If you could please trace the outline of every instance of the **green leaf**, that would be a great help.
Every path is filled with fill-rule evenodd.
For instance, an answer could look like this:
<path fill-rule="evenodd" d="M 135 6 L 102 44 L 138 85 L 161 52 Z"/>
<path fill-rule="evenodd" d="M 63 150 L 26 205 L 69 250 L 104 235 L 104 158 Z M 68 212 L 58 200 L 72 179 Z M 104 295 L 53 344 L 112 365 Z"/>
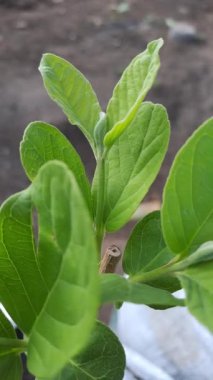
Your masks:
<path fill-rule="evenodd" d="M 0 298 L 6 308 L 13 319 L 30 338 L 29 353 L 29 365 L 33 373 L 34 367 L 43 374 L 43 366 L 45 377 L 47 369 L 49 374 L 50 369 L 55 373 L 63 367 L 67 359 L 79 352 L 86 343 L 94 323 L 98 301 L 98 284 L 96 242 L 94 237 L 93 226 L 85 203 L 74 177 L 68 168 L 63 163 L 51 161 L 42 166 L 34 182 L 29 189 L 10 198 L 3 206 L 0 213 Z M 38 213 L 39 229 L 39 237 L 33 238 L 32 227 L 32 207 L 35 207 Z M 42 346 L 42 357 L 37 357 L 37 348 L 39 352 Z M 66 326 L 66 318 L 70 321 Z M 44 326 L 48 322 L 48 329 Z M 45 338 L 42 336 L 43 328 Z M 82 300 L 79 306 L 79 299 Z"/>
<path fill-rule="evenodd" d="M 190 254 L 194 251 L 202 244 L 213 239 L 213 154 L 213 117 L 204 123 L 188 140 L 178 153 L 173 164 L 164 190 L 162 212 L 162 227 L 165 240 L 170 250 L 177 254 L 185 256 Z"/>
<path fill-rule="evenodd" d="M 134 275 L 151 271 L 168 263 L 174 256 L 166 246 L 162 234 L 160 216 L 160 211 L 155 211 L 144 218 L 135 226 L 132 232 L 125 248 L 123 260 L 123 265 L 124 271 L 130 275 Z M 170 291 L 174 291 L 180 288 L 180 285 L 177 279 L 168 275 L 163 275 L 157 280 L 148 283 L 154 286 L 162 288 Z"/>
<path fill-rule="evenodd" d="M 22 378 L 22 365 L 20 360 L 18 356 L 12 355 L 6 355 L 8 356 L 0 357 L 0 370 L 1 378 L 5 380 L 21 380 Z"/>
<path fill-rule="evenodd" d="M 20 355 L 14 351 L 10 348 L 5 346 L 5 344 L 3 348 L 1 343 L 0 341 L 0 371 L 1 379 L 6 380 L 21 380 L 22 378 L 22 365 Z M 16 340 L 16 335 L 14 329 L 4 315 L 0 309 L 0 340 L 2 340 L 2 337 L 9 338 L 9 340 L 14 340 L 14 342 L 18 342 L 17 338 Z M 11 351 L 10 353 L 7 351 Z"/>
<path fill-rule="evenodd" d="M 43 78 L 44 84 L 49 95 L 62 109 L 71 123 L 79 127 L 87 138 L 93 148 L 94 148 L 94 143 L 93 134 L 95 126 L 99 120 L 101 109 L 95 93 L 87 79 L 84 77 L 80 71 L 67 61 L 53 54 L 44 54 L 41 61 L 39 68 Z"/>
<path fill-rule="evenodd" d="M 79 353 L 87 342 L 95 321 L 98 304 L 98 286 L 97 251 L 92 222 L 89 213 L 75 179 L 65 164 L 57 161 L 52 161 L 42 166 L 30 189 L 33 204 L 38 212 L 39 230 L 39 246 L 38 259 L 42 273 L 48 287 L 48 295 L 34 324 L 29 338 L 28 351 L 28 367 L 31 373 L 39 377 L 51 377 L 61 370 L 69 359 Z"/>
<path fill-rule="evenodd" d="M 25 131 L 21 144 L 20 149 L 22 164 L 28 177 L 32 181 L 36 176 L 41 166 L 47 162 L 55 159 L 66 163 L 73 173 L 88 205 L 89 209 L 91 209 L 91 199 L 90 188 L 83 164 L 77 152 L 63 134 L 57 129 L 51 125 L 43 122 L 38 121 L 29 124 Z"/>
<path fill-rule="evenodd" d="M 125 354 L 122 346 L 115 334 L 106 326 L 97 321 L 95 329 L 92 332 L 89 342 L 86 348 L 65 367 L 58 375 L 50 380 L 91 380 L 122 380 L 124 375 L 125 363 Z M 46 379 L 38 379 L 42 380 Z"/>
<path fill-rule="evenodd" d="M 7 200 L 2 206 L 0 210 L 0 297 L 1 301 L 12 318 L 25 334 L 29 334 L 33 324 L 44 302 L 47 295 L 47 290 L 44 279 L 41 274 L 37 261 L 32 230 L 32 206 L 29 191 L 25 191 L 14 195 Z"/>
<path fill-rule="evenodd" d="M 212 332 L 213 332 L 213 320 L 212 316 L 213 304 L 213 262 L 207 262 L 192 267 L 178 274 L 178 276 L 184 289 L 186 293 L 186 304 L 192 314 Z"/>
<path fill-rule="evenodd" d="M 101 276 L 101 303 L 129 302 L 139 304 L 143 304 L 154 307 L 159 309 L 177 306 L 183 306 L 183 300 L 178 299 L 171 295 L 168 291 L 161 289 L 152 287 L 148 285 L 144 284 L 135 283 L 131 282 L 124 278 L 114 274 L 105 274 Z"/>
<path fill-rule="evenodd" d="M 157 40 L 149 43 L 146 50 L 142 53 L 136 56 L 124 72 L 120 80 L 114 89 L 112 97 L 108 105 L 107 110 L 108 128 L 109 132 L 105 135 L 104 142 L 106 146 L 110 147 L 123 132 L 132 121 L 136 115 L 141 105 L 141 104 L 154 82 L 160 65 L 159 55 L 159 51 L 163 44 L 163 39 Z"/>
<path fill-rule="evenodd" d="M 12 339 L 17 338 L 16 335 L 15 331 L 11 324 L 4 314 L 0 308 L 0 337 L 10 338 Z M 2 351 L 0 347 L 0 356 L 2 352 Z"/>
<path fill-rule="evenodd" d="M 114 144 L 107 154 L 105 165 L 105 203 L 104 218 L 105 226 L 107 231 L 114 231 L 119 229 L 128 221 L 139 205 L 142 199 L 146 194 L 157 175 L 166 152 L 170 134 L 169 123 L 166 111 L 163 106 L 150 103 L 144 103 L 132 123 Z M 97 193 L 98 189 L 95 185 L 98 181 L 94 179 L 93 197 L 97 198 Z"/>

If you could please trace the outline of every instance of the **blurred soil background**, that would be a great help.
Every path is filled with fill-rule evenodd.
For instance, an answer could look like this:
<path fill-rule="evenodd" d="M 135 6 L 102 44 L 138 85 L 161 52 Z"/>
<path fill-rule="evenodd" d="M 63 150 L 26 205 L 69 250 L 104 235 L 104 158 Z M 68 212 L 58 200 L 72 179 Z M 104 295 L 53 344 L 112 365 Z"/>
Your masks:
<path fill-rule="evenodd" d="M 174 155 L 180 146 L 198 125 L 213 113 L 213 0 L 181 0 L 177 1 L 165 0 L 136 0 L 122 1 L 110 0 L 106 2 L 99 0 L 0 0 L 0 163 L 0 201 L 4 200 L 8 195 L 25 187 L 28 183 L 20 163 L 19 154 L 19 144 L 25 128 L 30 121 L 42 120 L 56 125 L 68 136 L 81 152 L 91 178 L 94 166 L 93 158 L 85 141 L 78 130 L 67 123 L 66 118 L 56 104 L 50 100 L 44 89 L 40 75 L 37 69 L 42 53 L 51 52 L 59 55 L 69 60 L 81 70 L 92 83 L 98 95 L 101 105 L 105 109 L 113 88 L 123 70 L 133 57 L 144 49 L 149 41 L 162 36 L 165 40 L 165 45 L 161 52 L 161 68 L 155 86 L 147 98 L 155 102 L 163 103 L 167 108 L 172 128 L 170 147 L 160 174 L 149 194 L 149 199 L 160 199 L 163 185 Z"/>
<path fill-rule="evenodd" d="M 40 75 L 37 69 L 42 53 L 51 52 L 69 60 L 82 71 L 91 82 L 100 100 L 101 106 L 105 109 L 113 88 L 123 70 L 134 56 L 144 50 L 149 41 L 161 37 L 165 39 L 165 45 L 161 52 L 161 69 L 154 87 L 149 94 L 148 99 L 166 105 L 171 123 L 172 131 L 170 146 L 160 174 L 152 187 L 146 201 L 152 201 L 151 208 L 158 208 L 165 179 L 174 156 L 180 146 L 198 125 L 213 114 L 213 0 L 207 0 L 133 0 L 125 1 L 107 0 L 0 0 L 0 170 L 0 199 L 1 203 L 9 195 L 26 187 L 28 183 L 19 159 L 19 142 L 28 123 L 35 120 L 42 120 L 58 126 L 79 150 L 86 165 L 90 179 L 94 169 L 94 161 L 90 150 L 85 140 L 77 128 L 70 126 L 62 112 L 48 97 L 44 89 Z M 124 231 L 115 237 L 110 237 L 108 243 L 112 241 L 123 247 L 124 243 Z"/>

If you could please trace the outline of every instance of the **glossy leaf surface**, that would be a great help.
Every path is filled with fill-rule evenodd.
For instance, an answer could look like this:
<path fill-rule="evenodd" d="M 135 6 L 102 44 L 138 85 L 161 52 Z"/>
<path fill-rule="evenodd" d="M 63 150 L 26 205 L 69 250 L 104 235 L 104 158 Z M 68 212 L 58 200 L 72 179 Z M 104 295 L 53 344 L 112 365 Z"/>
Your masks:
<path fill-rule="evenodd" d="M 106 111 L 108 122 L 108 130 L 109 130 L 104 139 L 105 146 L 111 146 L 133 120 L 143 101 L 146 95 L 152 86 L 155 80 L 160 64 L 159 55 L 159 51 L 163 44 L 163 39 L 157 40 L 149 43 L 146 50 L 142 53 L 136 56 L 124 72 L 120 80 L 114 89 L 113 94 Z"/>
<path fill-rule="evenodd" d="M 183 306 L 183 301 L 172 296 L 168 291 L 161 289 L 155 288 L 145 284 L 133 283 L 124 278 L 114 274 L 105 274 L 101 276 L 101 302 L 104 303 L 125 302 L 123 301 L 139 304 L 143 304 L 157 308 L 166 308 L 176 306 Z"/>
<path fill-rule="evenodd" d="M 122 346 L 115 334 L 106 326 L 97 321 L 95 329 L 92 332 L 89 342 L 86 348 L 65 367 L 60 374 L 59 374 L 50 380 L 100 380 L 122 380 L 124 375 L 125 361 L 125 354 Z M 51 379 L 38 379 L 41 380 L 49 380 Z"/>
<path fill-rule="evenodd" d="M 151 103 L 144 103 L 141 107 L 136 117 L 132 123 L 114 144 L 108 153 L 105 165 L 105 207 L 104 218 L 107 231 L 115 231 L 122 227 L 130 218 L 137 208 L 153 182 L 157 175 L 166 152 L 170 134 L 168 117 L 165 108 L 160 105 L 155 105 Z"/>
<path fill-rule="evenodd" d="M 27 175 L 32 182 L 41 166 L 47 162 L 55 159 L 64 162 L 71 169 L 88 205 L 91 209 L 91 198 L 89 182 L 86 176 L 84 167 L 79 155 L 71 144 L 63 134 L 58 129 L 47 123 L 37 121 L 29 124 L 25 131 L 23 139 L 20 146 L 21 158 L 23 166 Z"/>
<path fill-rule="evenodd" d="M 2 380 L 21 380 L 22 378 L 22 365 L 20 357 L 20 355 L 16 352 L 11 349 L 11 353 L 9 353 L 7 349 L 3 348 L 0 343 L 0 375 Z M 16 339 L 16 335 L 14 330 L 10 323 L 6 318 L 1 310 L 0 311 L 0 338 L 4 337 L 7 338 Z"/>
<path fill-rule="evenodd" d="M 182 285 L 185 290 L 186 294 L 186 304 L 192 314 L 212 332 L 213 332 L 212 304 L 213 296 L 213 262 L 207 262 L 192 267 L 188 269 L 183 272 L 179 273 L 179 277 Z"/>
<path fill-rule="evenodd" d="M 45 87 L 49 95 L 62 109 L 71 123 L 79 127 L 87 138 L 93 148 L 94 147 L 93 134 L 95 126 L 99 119 L 101 110 L 96 95 L 87 79 L 83 75 L 83 74 L 67 61 L 53 54 L 44 54 L 41 61 L 39 69 L 42 75 Z"/>
<path fill-rule="evenodd" d="M 191 254 L 194 251 L 202 244 L 213 239 L 213 160 L 212 156 L 213 148 L 213 117 L 204 123 L 188 140 L 178 153 L 171 169 L 164 191 L 162 211 L 162 226 L 165 240 L 170 249 L 176 254 L 180 253 L 184 256 Z"/>
<path fill-rule="evenodd" d="M 125 248 L 123 260 L 123 265 L 124 271 L 130 275 L 147 272 L 151 271 L 168 263 L 174 256 L 166 246 L 162 234 L 160 216 L 160 212 L 156 211 L 148 215 L 139 222 L 137 223 L 132 232 Z M 152 285 L 166 289 L 170 291 L 175 291 L 180 287 L 179 283 L 175 277 L 167 276 L 164 275 L 157 280 L 152 281 Z"/>
<path fill-rule="evenodd" d="M 94 324 L 98 305 L 98 285 L 96 244 L 91 219 L 83 198 L 73 175 L 65 165 L 57 161 L 51 161 L 42 167 L 30 188 L 33 204 L 38 212 L 39 230 L 39 249 L 38 258 L 41 270 L 49 290 L 48 295 L 34 324 L 30 335 L 28 349 L 28 367 L 31 373 L 41 377 L 53 376 L 64 367 L 67 361 L 79 352 L 86 344 Z"/>

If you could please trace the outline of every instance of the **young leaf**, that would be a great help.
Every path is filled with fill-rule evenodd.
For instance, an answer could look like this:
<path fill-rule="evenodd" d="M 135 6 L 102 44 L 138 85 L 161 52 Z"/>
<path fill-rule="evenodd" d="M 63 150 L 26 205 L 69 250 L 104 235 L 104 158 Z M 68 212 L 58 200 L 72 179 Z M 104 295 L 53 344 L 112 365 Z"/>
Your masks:
<path fill-rule="evenodd" d="M 188 269 L 183 272 L 178 273 L 178 276 L 184 289 L 186 293 L 186 304 L 192 314 L 212 332 L 213 332 L 212 304 L 213 296 L 213 262 L 207 262 L 192 267 Z"/>
<path fill-rule="evenodd" d="M 162 227 L 165 240 L 169 248 L 175 253 L 185 256 L 190 254 L 194 251 L 202 244 L 213 239 L 213 233 L 212 229 L 213 221 L 213 158 L 212 154 L 213 148 L 213 117 L 204 123 L 188 140 L 178 153 L 173 164 L 164 190 L 162 212 Z"/>
<path fill-rule="evenodd" d="M 8 348 L 4 347 L 3 348 L 0 341 L 0 370 L 1 379 L 6 380 L 21 380 L 22 378 L 22 365 L 21 360 L 19 354 L 15 350 L 15 349 L 10 348 L 10 354 Z M 15 332 L 13 328 L 9 322 L 6 318 L 1 310 L 0 311 L 0 340 L 4 337 L 10 339 L 14 339 L 15 343 L 17 341 Z"/>
<path fill-rule="evenodd" d="M 34 324 L 29 338 L 28 351 L 28 367 L 31 373 L 39 377 L 51 377 L 61 370 L 67 362 L 81 350 L 86 344 L 94 324 L 98 305 L 98 277 L 96 243 L 91 219 L 83 198 L 74 177 L 65 164 L 57 161 L 52 161 L 43 165 L 30 188 L 33 204 L 38 212 L 39 230 L 39 248 L 38 259 L 42 273 L 45 278 L 49 290 L 48 295 Z"/>
<path fill-rule="evenodd" d="M 148 272 L 168 263 L 174 256 L 166 246 L 162 234 L 160 218 L 160 211 L 155 211 L 144 218 L 135 226 L 132 232 L 125 248 L 123 260 L 123 267 L 125 272 L 131 275 Z M 152 281 L 151 285 L 165 289 L 170 291 L 174 291 L 180 288 L 178 280 L 174 277 L 164 275 L 157 280 L 159 281 Z"/>
<path fill-rule="evenodd" d="M 87 346 L 80 354 L 70 361 L 64 369 L 57 375 L 53 378 L 51 380 L 77 380 L 75 379 L 84 380 L 122 380 L 124 375 L 125 363 L 125 354 L 122 346 L 115 334 L 106 326 L 97 321 L 95 329 L 92 332 L 90 339 Z M 49 380 L 51 379 L 37 379 L 40 380 Z"/>
<path fill-rule="evenodd" d="M 95 126 L 99 120 L 101 109 L 95 93 L 87 79 L 82 75 L 83 74 L 67 61 L 53 54 L 44 54 L 40 64 L 39 69 L 43 78 L 44 84 L 49 95 L 62 109 L 71 123 L 79 127 L 87 138 L 93 148 L 94 148 L 94 143 L 93 134 Z"/>
<path fill-rule="evenodd" d="M 3 205 L 0 210 L 0 297 L 1 301 L 12 318 L 25 334 L 29 334 L 33 324 L 42 306 L 47 295 L 47 290 L 44 279 L 41 274 L 37 261 L 34 245 L 32 229 L 32 219 L 31 215 L 32 211 L 31 198 L 28 190 L 11 196 Z"/>
<path fill-rule="evenodd" d="M 91 199 L 90 188 L 83 164 L 77 152 L 63 134 L 56 128 L 49 124 L 40 121 L 30 123 L 26 129 L 20 147 L 21 158 L 23 166 L 27 175 L 31 181 L 34 179 L 42 165 L 47 162 L 55 159 L 66 163 L 73 173 L 88 205 L 89 209 L 91 209 Z"/>
<path fill-rule="evenodd" d="M 167 149 L 170 133 L 168 117 L 165 108 L 160 105 L 155 105 L 151 103 L 144 103 L 141 107 L 132 123 L 114 144 L 108 153 L 105 164 L 105 203 L 104 218 L 105 226 L 107 231 L 114 231 L 119 229 L 128 221 L 139 205 L 155 178 L 159 170 Z M 94 185 L 93 194 L 96 197 L 97 190 Z"/>
<path fill-rule="evenodd" d="M 153 306 L 159 309 L 172 307 L 177 306 L 183 306 L 183 301 L 174 297 L 167 291 L 162 289 L 156 288 L 150 286 L 145 284 L 133 283 L 124 278 L 114 274 L 105 274 L 101 276 L 101 303 L 122 302 L 130 302 L 138 304 L 144 304 L 149 306 Z"/>
<path fill-rule="evenodd" d="M 107 110 L 108 128 L 109 132 L 105 135 L 104 142 L 107 147 L 112 146 L 115 141 L 124 131 L 134 118 L 141 104 L 154 82 L 160 65 L 159 55 L 159 51 L 163 44 L 163 39 L 157 40 L 149 43 L 146 50 L 142 53 L 136 56 L 124 72 L 120 80 L 114 90 L 113 95 L 108 105 Z"/>

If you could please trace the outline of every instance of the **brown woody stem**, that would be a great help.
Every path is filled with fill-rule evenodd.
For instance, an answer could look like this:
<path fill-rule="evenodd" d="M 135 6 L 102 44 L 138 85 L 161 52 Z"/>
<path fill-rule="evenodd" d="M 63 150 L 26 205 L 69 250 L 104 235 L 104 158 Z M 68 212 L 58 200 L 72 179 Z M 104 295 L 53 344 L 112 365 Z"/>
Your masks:
<path fill-rule="evenodd" d="M 99 273 L 114 273 L 115 271 L 116 266 L 118 263 L 122 255 L 121 251 L 116 245 L 112 245 L 107 249 L 102 258 L 100 265 Z"/>

